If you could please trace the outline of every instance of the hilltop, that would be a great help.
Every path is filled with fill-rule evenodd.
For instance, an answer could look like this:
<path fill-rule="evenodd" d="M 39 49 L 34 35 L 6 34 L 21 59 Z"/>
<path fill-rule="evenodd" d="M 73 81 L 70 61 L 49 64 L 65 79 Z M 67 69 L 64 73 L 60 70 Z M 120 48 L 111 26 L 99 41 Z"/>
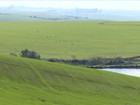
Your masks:
<path fill-rule="evenodd" d="M 92 69 L 81 67 L 73 66 L 62 64 L 56 63 L 52 63 L 45 61 L 17 57 L 5 55 L 0 55 L 0 104 L 3 105 L 47 105 L 102 105 L 138 105 L 140 102 L 140 82 L 140 78 L 136 77 L 130 76 L 109 72 Z"/>

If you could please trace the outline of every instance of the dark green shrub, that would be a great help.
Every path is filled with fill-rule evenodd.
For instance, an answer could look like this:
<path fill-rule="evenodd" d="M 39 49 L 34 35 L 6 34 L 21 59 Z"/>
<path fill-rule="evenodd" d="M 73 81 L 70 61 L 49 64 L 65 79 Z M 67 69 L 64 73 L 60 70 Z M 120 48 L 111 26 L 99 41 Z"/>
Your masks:
<path fill-rule="evenodd" d="M 37 52 L 28 50 L 29 49 L 24 49 L 26 50 L 22 50 L 20 56 L 23 57 L 36 59 L 40 59 L 40 56 Z"/>

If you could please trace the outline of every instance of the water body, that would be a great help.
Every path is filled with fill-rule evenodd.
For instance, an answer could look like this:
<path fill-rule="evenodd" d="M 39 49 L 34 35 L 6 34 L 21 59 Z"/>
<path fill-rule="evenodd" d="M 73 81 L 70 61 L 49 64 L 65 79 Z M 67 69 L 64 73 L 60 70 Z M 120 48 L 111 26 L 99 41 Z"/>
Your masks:
<path fill-rule="evenodd" d="M 107 71 L 115 72 L 128 75 L 140 77 L 140 69 L 119 69 L 121 68 L 117 69 L 116 68 L 114 69 L 115 68 L 111 69 L 113 68 L 109 69 L 111 68 L 107 68 L 105 69 L 101 69 Z"/>

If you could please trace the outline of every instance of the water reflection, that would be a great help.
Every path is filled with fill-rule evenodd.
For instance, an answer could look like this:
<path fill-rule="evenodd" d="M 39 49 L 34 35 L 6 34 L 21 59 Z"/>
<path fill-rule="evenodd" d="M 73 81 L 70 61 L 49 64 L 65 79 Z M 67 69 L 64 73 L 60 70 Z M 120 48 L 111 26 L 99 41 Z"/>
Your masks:
<path fill-rule="evenodd" d="M 140 69 L 113 69 L 105 68 L 107 69 L 102 69 L 102 70 L 115 72 L 129 75 L 136 76 L 140 77 Z"/>

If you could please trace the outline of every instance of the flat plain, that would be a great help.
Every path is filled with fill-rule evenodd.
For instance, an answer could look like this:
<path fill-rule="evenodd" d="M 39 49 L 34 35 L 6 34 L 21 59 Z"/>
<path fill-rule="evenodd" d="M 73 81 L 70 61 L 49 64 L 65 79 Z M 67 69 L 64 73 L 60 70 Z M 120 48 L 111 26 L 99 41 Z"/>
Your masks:
<path fill-rule="evenodd" d="M 124 57 L 135 56 L 140 54 L 140 48 L 139 50 L 140 44 L 140 22 L 0 22 L 0 53 L 7 54 L 11 53 L 15 53 L 19 54 L 21 50 L 26 48 L 32 50 L 37 51 L 42 57 L 47 58 L 61 58 L 65 59 L 67 58 L 69 59 L 73 57 L 73 56 L 80 59 L 92 57 L 120 57 L 118 56 Z"/>

